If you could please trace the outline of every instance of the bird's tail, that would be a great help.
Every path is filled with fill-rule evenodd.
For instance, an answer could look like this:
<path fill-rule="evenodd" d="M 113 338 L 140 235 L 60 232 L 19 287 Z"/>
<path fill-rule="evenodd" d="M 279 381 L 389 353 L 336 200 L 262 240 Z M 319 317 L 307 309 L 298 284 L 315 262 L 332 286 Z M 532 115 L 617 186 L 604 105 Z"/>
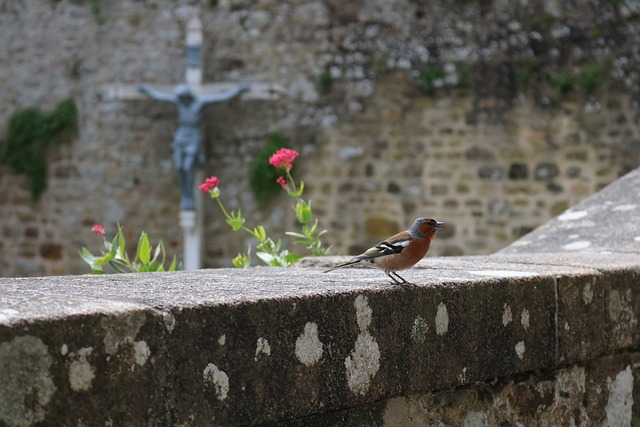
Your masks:
<path fill-rule="evenodd" d="M 355 264 L 361 261 L 363 259 L 359 258 L 356 258 L 342 264 L 340 264 L 324 271 L 322 272 L 325 273 L 341 268 Z"/>

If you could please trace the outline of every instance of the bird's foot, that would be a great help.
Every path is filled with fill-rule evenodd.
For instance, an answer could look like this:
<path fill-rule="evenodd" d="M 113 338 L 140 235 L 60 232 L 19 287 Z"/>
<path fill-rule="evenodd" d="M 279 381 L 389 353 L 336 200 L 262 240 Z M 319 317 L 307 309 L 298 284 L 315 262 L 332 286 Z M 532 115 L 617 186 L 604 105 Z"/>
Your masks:
<path fill-rule="evenodd" d="M 388 271 L 384 272 L 392 279 L 393 283 L 393 284 L 402 285 L 414 285 L 414 284 L 408 281 L 401 276 L 396 272 Z"/>

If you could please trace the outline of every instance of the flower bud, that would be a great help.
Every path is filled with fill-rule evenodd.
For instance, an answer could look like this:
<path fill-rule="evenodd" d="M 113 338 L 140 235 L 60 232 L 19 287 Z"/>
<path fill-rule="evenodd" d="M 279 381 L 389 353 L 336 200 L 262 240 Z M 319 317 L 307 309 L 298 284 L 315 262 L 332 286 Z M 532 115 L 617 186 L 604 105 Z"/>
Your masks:
<path fill-rule="evenodd" d="M 311 221 L 313 217 L 311 208 L 304 200 L 299 199 L 297 203 L 295 208 L 296 216 L 299 222 L 305 224 Z"/>
<path fill-rule="evenodd" d="M 219 188 L 220 187 L 216 187 L 211 190 L 210 191 L 210 195 L 212 199 L 216 199 L 220 196 L 221 192 Z"/>

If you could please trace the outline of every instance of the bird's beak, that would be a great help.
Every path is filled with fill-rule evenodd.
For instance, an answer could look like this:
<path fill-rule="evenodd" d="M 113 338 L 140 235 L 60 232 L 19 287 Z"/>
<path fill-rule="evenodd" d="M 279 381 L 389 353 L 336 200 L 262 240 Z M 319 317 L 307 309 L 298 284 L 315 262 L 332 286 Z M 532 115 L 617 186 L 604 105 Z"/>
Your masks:
<path fill-rule="evenodd" d="M 437 221 L 436 220 L 436 224 L 434 228 L 437 230 L 441 228 L 445 228 L 445 222 Z"/>

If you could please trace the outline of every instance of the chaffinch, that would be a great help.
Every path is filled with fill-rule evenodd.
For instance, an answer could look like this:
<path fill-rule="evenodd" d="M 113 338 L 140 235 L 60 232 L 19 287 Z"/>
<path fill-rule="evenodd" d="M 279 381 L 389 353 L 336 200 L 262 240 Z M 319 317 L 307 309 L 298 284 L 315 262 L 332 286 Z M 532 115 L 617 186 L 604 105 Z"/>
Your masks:
<path fill-rule="evenodd" d="M 438 229 L 443 228 L 445 223 L 431 218 L 419 217 L 408 230 L 396 234 L 377 244 L 363 253 L 344 263 L 324 271 L 324 273 L 364 261 L 371 263 L 382 270 L 397 284 L 403 284 L 408 282 L 396 272 L 410 268 L 423 258 L 429 250 L 431 241 L 436 235 Z"/>

